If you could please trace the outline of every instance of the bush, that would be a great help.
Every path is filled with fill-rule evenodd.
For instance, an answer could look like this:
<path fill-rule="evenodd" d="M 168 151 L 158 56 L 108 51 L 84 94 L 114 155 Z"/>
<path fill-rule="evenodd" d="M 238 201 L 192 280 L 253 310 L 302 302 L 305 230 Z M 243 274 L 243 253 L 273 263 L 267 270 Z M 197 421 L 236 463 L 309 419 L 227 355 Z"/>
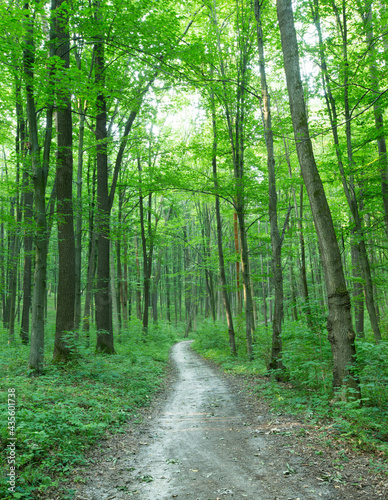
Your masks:
<path fill-rule="evenodd" d="M 222 352 L 226 352 L 229 350 L 228 333 L 226 325 L 220 321 L 213 322 L 211 319 L 205 319 L 198 327 L 195 341 L 193 345 L 198 352 L 205 352 L 211 350 Z"/>
<path fill-rule="evenodd" d="M 4 341 L 0 355 L 0 373 L 7 373 L 0 383 L 0 391 L 6 395 L 8 388 L 16 388 L 16 452 L 18 471 L 16 496 L 8 496 L 6 480 L 2 479 L 0 489 L 0 498 L 34 498 L 34 492 L 45 489 L 52 484 L 53 478 L 71 475 L 75 466 L 85 462 L 84 451 L 106 432 L 115 432 L 133 416 L 139 407 L 149 404 L 150 398 L 160 385 L 168 359 L 170 346 L 176 341 L 175 333 L 168 325 L 152 326 L 145 338 L 136 320 L 120 337 L 121 343 L 116 340 L 116 355 L 95 354 L 82 338 L 78 346 L 78 358 L 67 364 L 52 364 L 51 359 L 53 338 L 48 336 L 45 363 L 45 373 L 42 377 L 28 378 L 27 373 L 28 346 L 17 345 L 7 346 Z M 9 435 L 5 424 L 7 420 L 7 401 L 3 398 L 0 405 L 0 416 L 3 426 L 0 430 L 0 447 L 3 453 L 0 465 L 7 472 L 6 453 Z"/>

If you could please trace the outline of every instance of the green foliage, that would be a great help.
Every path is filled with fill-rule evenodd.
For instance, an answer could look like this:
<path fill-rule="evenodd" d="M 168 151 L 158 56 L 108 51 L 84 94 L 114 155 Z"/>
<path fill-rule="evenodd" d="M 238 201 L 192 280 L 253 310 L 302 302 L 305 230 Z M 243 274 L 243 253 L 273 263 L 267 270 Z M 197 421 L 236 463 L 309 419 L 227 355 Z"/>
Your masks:
<path fill-rule="evenodd" d="M 283 356 L 283 361 L 293 382 L 309 388 L 322 388 L 326 392 L 330 392 L 330 388 L 332 384 L 332 367 L 331 350 L 330 345 L 327 339 L 327 332 L 318 321 L 314 321 L 315 331 L 308 329 L 303 321 L 295 322 L 287 321 L 284 325 L 282 338 L 284 351 Z"/>
<path fill-rule="evenodd" d="M 357 359 L 359 368 L 360 378 L 364 400 L 374 405 L 388 408 L 388 342 L 386 341 L 376 344 L 360 340 L 357 344 Z"/>
<path fill-rule="evenodd" d="M 198 352 L 202 353 L 212 351 L 221 353 L 227 351 L 228 347 L 228 342 L 227 329 L 224 323 L 218 321 L 214 322 L 209 319 L 205 319 L 198 327 L 197 332 L 196 339 L 193 346 Z"/>
<path fill-rule="evenodd" d="M 151 395 L 158 390 L 164 374 L 170 346 L 175 342 L 176 336 L 169 326 L 151 326 L 145 339 L 138 321 L 134 321 L 128 331 L 121 333 L 121 342 L 116 343 L 117 355 L 112 356 L 95 354 L 80 343 L 78 347 L 78 359 L 67 365 L 56 365 L 47 360 L 45 373 L 42 377 L 28 378 L 25 361 L 28 357 L 28 347 L 19 345 L 5 346 L 5 335 L 2 335 L 2 348 L 0 360 L 0 372 L 6 374 L 0 381 L 1 392 L 6 395 L 8 388 L 16 388 L 16 427 L 17 492 L 19 496 L 7 497 L 7 487 L 3 478 L 0 487 L 0 498 L 34 498 L 34 491 L 43 490 L 52 485 L 52 477 L 70 477 L 76 466 L 85 463 L 84 452 L 107 432 L 116 433 L 143 406 L 148 405 Z M 0 445 L 2 452 L 1 466 L 7 472 L 6 455 L 5 451 L 8 443 L 7 416 L 7 402 L 3 396 L 0 407 L 0 416 L 2 424 L 0 431 Z"/>
<path fill-rule="evenodd" d="M 252 363 L 246 363 L 246 348 L 244 334 L 242 327 L 242 322 L 239 326 L 239 319 L 235 317 L 236 339 L 237 350 L 239 354 L 237 358 L 231 355 L 228 340 L 228 333 L 227 326 L 220 321 L 205 320 L 198 328 L 195 341 L 192 345 L 193 349 L 208 359 L 210 359 L 221 365 L 224 370 L 236 373 L 264 373 L 266 369 L 262 358 L 258 356 Z"/>
<path fill-rule="evenodd" d="M 268 373 L 266 369 L 270 357 L 271 339 L 271 330 L 261 325 L 256 330 L 254 349 L 255 359 L 251 362 L 246 361 L 246 353 L 241 349 L 237 358 L 230 357 L 227 339 L 227 327 L 221 323 L 204 322 L 200 327 L 193 348 L 206 357 L 217 363 L 222 369 L 231 373 L 249 375 L 249 385 L 259 396 L 268 398 L 274 412 L 288 412 L 303 415 L 309 423 L 329 421 L 331 428 L 335 429 L 337 438 L 344 438 L 361 448 L 388 453 L 388 341 L 375 344 L 359 339 L 357 345 L 358 374 L 362 392 L 362 405 L 356 400 L 345 401 L 339 398 L 333 398 L 332 387 L 332 362 L 330 346 L 320 314 L 312 319 L 315 331 L 311 331 L 303 321 L 294 322 L 285 321 L 283 329 L 283 360 L 289 376 L 289 383 L 277 383 L 272 373 Z M 253 384 L 251 376 L 255 376 Z"/>

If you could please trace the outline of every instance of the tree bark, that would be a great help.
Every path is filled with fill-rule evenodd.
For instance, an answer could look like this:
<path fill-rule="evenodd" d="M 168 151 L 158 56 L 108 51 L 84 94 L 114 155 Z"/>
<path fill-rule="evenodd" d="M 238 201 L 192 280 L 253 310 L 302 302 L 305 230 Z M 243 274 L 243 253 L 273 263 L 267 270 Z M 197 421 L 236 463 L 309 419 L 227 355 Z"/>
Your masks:
<path fill-rule="evenodd" d="M 277 208 L 277 199 L 273 135 L 271 117 L 270 98 L 268 90 L 265 66 L 264 48 L 263 35 L 261 23 L 261 5 L 259 0 L 255 0 L 254 7 L 257 24 L 257 35 L 259 54 L 259 61 L 261 88 L 263 121 L 266 147 L 267 153 L 267 160 L 269 200 L 269 212 L 270 230 L 272 253 L 272 264 L 275 293 L 274 308 L 274 316 L 272 326 L 272 342 L 271 359 L 269 364 L 269 368 L 276 371 L 276 378 L 279 380 L 284 379 L 285 367 L 282 361 L 282 340 L 281 336 L 284 313 L 283 302 L 283 279 L 281 253 L 282 247 L 282 240 L 278 229 Z"/>
<path fill-rule="evenodd" d="M 31 255 L 32 253 L 33 239 L 30 227 L 31 227 L 33 218 L 33 195 L 30 184 L 30 178 L 25 160 L 26 148 L 26 137 L 25 124 L 21 102 L 20 88 L 17 97 L 18 101 L 17 108 L 17 114 L 19 118 L 20 142 L 20 155 L 23 159 L 22 189 L 21 204 L 21 209 L 24 220 L 24 256 L 23 279 L 23 303 L 21 319 L 20 337 L 23 344 L 28 344 L 29 340 L 29 328 L 31 303 L 32 271 L 32 260 Z"/>
<path fill-rule="evenodd" d="M 143 333 L 147 333 L 148 329 L 149 319 L 150 295 L 151 287 L 151 277 L 153 253 L 154 244 L 151 226 L 152 194 L 148 194 L 148 205 L 147 222 L 149 249 L 147 249 L 147 240 L 145 227 L 146 223 L 145 219 L 143 198 L 141 173 L 142 171 L 140 159 L 138 157 L 139 185 L 139 209 L 141 233 L 141 237 L 143 257 L 143 297 L 144 301 L 143 320 Z"/>
<path fill-rule="evenodd" d="M 88 261 L 85 296 L 84 311 L 82 322 L 82 331 L 85 332 L 88 340 L 88 346 L 89 344 L 89 338 L 93 290 L 93 286 L 96 268 L 96 247 L 97 239 L 94 224 L 95 190 L 96 192 L 96 169 L 93 167 L 92 180 L 92 185 L 90 188 L 90 168 L 88 168 L 87 180 L 88 192 L 90 202 L 89 209 L 89 228 Z"/>
<path fill-rule="evenodd" d="M 309 131 L 300 72 L 298 48 L 291 4 L 291 0 L 277 0 L 277 10 L 281 39 L 294 134 L 299 161 L 310 204 L 317 233 L 321 258 L 324 270 L 327 291 L 329 312 L 327 325 L 333 356 L 333 385 L 334 389 L 344 388 L 352 397 L 360 398 L 359 382 L 354 371 L 356 364 L 355 356 L 356 352 L 354 343 L 355 335 L 352 324 L 350 309 L 350 299 L 345 280 L 340 253 L 330 210 L 315 161 Z"/>
<path fill-rule="evenodd" d="M 72 139 L 72 123 L 71 100 L 69 90 L 62 87 L 61 81 L 61 70 L 57 74 L 57 202 L 58 224 L 58 286 L 55 337 L 53 359 L 57 362 L 65 362 L 69 360 L 74 349 L 74 322 L 75 300 L 75 240 L 74 236 L 72 192 L 73 174 Z M 69 22 L 66 5 L 66 0 L 53 0 L 53 12 L 55 23 L 54 33 L 56 50 L 56 54 L 63 62 L 62 68 L 66 71 L 69 67 L 70 54 Z"/>
<path fill-rule="evenodd" d="M 215 3 L 212 12 L 212 20 L 215 26 L 216 30 L 218 53 L 220 60 L 220 70 L 223 80 L 223 103 L 225 110 L 228 132 L 231 145 L 234 171 L 236 196 L 235 197 L 235 209 L 237 216 L 241 246 L 241 256 L 243 283 L 245 300 L 245 328 L 246 336 L 247 356 L 249 360 L 253 360 L 253 348 L 252 344 L 253 340 L 254 323 L 253 316 L 253 302 L 250 281 L 249 258 L 245 219 L 244 171 L 244 159 L 245 139 L 244 135 L 245 117 L 245 102 L 246 86 L 248 79 L 248 65 L 250 50 L 250 44 L 244 36 L 248 36 L 246 30 L 240 30 L 240 26 L 238 26 L 239 48 L 237 59 L 236 110 L 233 121 L 229 105 L 229 101 L 226 89 L 226 75 L 220 36 L 220 29 L 218 24 Z M 245 25 L 250 24 L 249 13 Z"/>
<path fill-rule="evenodd" d="M 84 135 L 86 116 L 86 110 L 81 100 L 80 102 L 79 107 L 80 118 L 79 116 L 79 135 L 78 154 L 77 177 L 77 201 L 76 222 L 75 245 L 75 300 L 74 325 L 75 331 L 78 331 L 81 323 L 81 275 L 82 253 L 82 202 L 82 186 L 83 182 L 82 178 L 83 164 Z"/>
<path fill-rule="evenodd" d="M 31 157 L 34 189 L 34 212 L 36 232 L 35 237 L 35 263 L 34 286 L 32 302 L 32 323 L 29 364 L 33 374 L 40 375 L 43 370 L 45 322 L 44 309 L 46 290 L 47 258 L 47 231 L 45 198 L 48 170 L 48 162 L 51 140 L 52 112 L 52 105 L 47 106 L 46 119 L 46 132 L 44 148 L 43 163 L 41 159 L 41 150 L 38 137 L 38 127 L 34 93 L 34 66 L 35 62 L 34 31 L 34 19 L 29 13 L 29 5 L 25 4 L 25 47 L 23 55 L 24 71 L 26 82 L 26 107 L 29 137 L 29 145 Z"/>
<path fill-rule="evenodd" d="M 94 49 L 95 53 L 95 83 L 99 91 L 96 102 L 97 114 L 96 118 L 97 162 L 97 202 L 96 225 L 98 237 L 97 278 L 97 288 L 95 297 L 96 305 L 97 351 L 111 354 L 115 352 L 114 347 L 112 316 L 112 304 L 110 292 L 110 232 L 109 228 L 110 210 L 110 204 L 108 186 L 107 130 L 107 105 L 105 91 L 105 62 L 104 39 L 100 7 L 97 1 L 97 11 L 95 17 L 96 24 L 100 26 L 100 32 L 96 38 Z"/>
<path fill-rule="evenodd" d="M 217 125 L 214 107 L 213 105 L 212 110 L 213 142 L 212 157 L 213 180 L 215 192 L 215 207 L 217 227 L 217 241 L 219 264 L 219 268 L 221 285 L 223 302 L 226 315 L 228 330 L 229 346 L 231 354 L 235 356 L 237 352 L 233 319 L 229 297 L 225 269 L 224 255 L 222 237 L 222 225 L 220 209 L 219 186 L 217 168 L 217 146 L 218 142 L 217 131 Z M 214 105 L 214 97 L 212 94 L 211 98 Z"/>

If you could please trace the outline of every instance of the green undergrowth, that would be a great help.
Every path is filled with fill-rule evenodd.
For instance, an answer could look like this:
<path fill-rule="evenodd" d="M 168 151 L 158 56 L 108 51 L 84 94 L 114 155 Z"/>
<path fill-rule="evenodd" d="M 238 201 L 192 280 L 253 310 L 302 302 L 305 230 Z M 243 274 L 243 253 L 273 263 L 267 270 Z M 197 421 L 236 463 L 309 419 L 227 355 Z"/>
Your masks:
<path fill-rule="evenodd" d="M 115 342 L 116 355 L 95 355 L 94 349 L 85 347 L 82 341 L 78 344 L 78 355 L 68 365 L 55 365 L 51 362 L 52 350 L 52 332 L 48 334 L 44 375 L 37 377 L 29 377 L 27 371 L 29 347 L 18 344 L 7 346 L 5 333 L 1 336 L 0 371 L 3 375 L 0 381 L 1 402 L 0 409 L 1 418 L 0 445 L 2 450 L 1 463 L 2 475 L 0 489 L 0 498 L 34 498 L 63 478 L 71 478 L 76 467 L 85 463 L 85 451 L 107 432 L 116 433 L 130 420 L 135 419 L 140 407 L 148 405 L 151 397 L 158 389 L 166 371 L 169 349 L 177 339 L 174 331 L 168 326 L 151 327 L 146 337 L 142 334 L 140 322 L 135 321 Z M 8 493 L 6 475 L 9 470 L 9 431 L 7 427 L 8 408 L 7 399 L 8 389 L 16 389 L 16 461 L 17 467 L 15 493 Z M 66 492 L 62 498 L 72 498 L 71 492 Z"/>
<path fill-rule="evenodd" d="M 360 379 L 362 394 L 362 405 L 355 401 L 346 401 L 333 397 L 332 386 L 332 371 L 331 350 L 324 328 L 318 325 L 312 333 L 303 322 L 285 322 L 283 329 L 283 360 L 287 370 L 287 382 L 276 382 L 276 373 L 268 372 L 267 367 L 270 355 L 271 332 L 262 327 L 257 328 L 255 336 L 253 361 L 247 362 L 245 342 L 241 330 L 237 331 L 238 357 L 231 356 L 229 351 L 227 327 L 221 323 L 204 322 L 198 330 L 193 347 L 198 353 L 215 362 L 224 370 L 233 374 L 246 376 L 250 391 L 268 400 L 273 412 L 297 414 L 305 418 L 308 423 L 327 426 L 336 431 L 337 438 L 351 442 L 358 448 L 374 452 L 381 456 L 388 457 L 388 342 L 384 341 L 377 345 L 370 339 L 357 340 L 358 375 Z"/>

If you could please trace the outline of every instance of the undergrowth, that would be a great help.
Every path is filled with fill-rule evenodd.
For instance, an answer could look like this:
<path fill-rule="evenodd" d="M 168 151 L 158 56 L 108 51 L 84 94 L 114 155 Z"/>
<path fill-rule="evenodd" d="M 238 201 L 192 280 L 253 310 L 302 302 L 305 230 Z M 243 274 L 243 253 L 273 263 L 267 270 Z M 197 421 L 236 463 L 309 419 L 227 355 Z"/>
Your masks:
<path fill-rule="evenodd" d="M 388 342 L 384 341 L 378 344 L 367 338 L 357 340 L 357 362 L 362 394 L 362 405 L 355 401 L 344 401 L 333 398 L 332 385 L 332 362 L 330 345 L 323 324 L 316 324 L 314 333 L 302 322 L 285 322 L 283 329 L 283 361 L 287 369 L 288 382 L 282 383 L 277 382 L 274 373 L 268 372 L 267 368 L 270 357 L 271 337 L 272 332 L 262 326 L 256 330 L 253 361 L 247 362 L 245 341 L 242 330 L 237 332 L 238 356 L 233 358 L 229 352 L 227 327 L 219 322 L 213 323 L 209 321 L 203 323 L 197 333 L 193 348 L 202 355 L 214 361 L 226 371 L 255 377 L 254 386 L 257 394 L 268 399 L 274 412 L 287 412 L 304 416 L 309 423 L 330 423 L 337 431 L 338 437 L 352 442 L 356 447 L 377 453 L 381 456 L 388 456 Z"/>
<path fill-rule="evenodd" d="M 165 371 L 170 347 L 177 339 L 170 326 L 151 327 L 145 339 L 142 333 L 140 322 L 133 321 L 128 331 L 121 333 L 120 342 L 116 339 L 115 347 L 117 355 L 97 355 L 81 341 L 78 345 L 78 354 L 70 364 L 60 365 L 51 363 L 53 336 L 49 333 L 46 346 L 45 372 L 41 377 L 29 377 L 27 370 L 29 347 L 17 344 L 8 347 L 5 331 L 0 338 L 2 346 L 0 354 L 0 391 L 3 395 L 0 406 L 0 445 L 2 452 L 0 465 L 3 472 L 0 485 L 0 498 L 34 499 L 37 494 L 55 485 L 59 478 L 71 477 L 78 465 L 85 463 L 84 452 L 108 431 L 113 434 L 132 418 L 136 418 L 136 413 L 140 407 L 147 405 L 150 397 L 159 387 Z M 10 388 L 16 390 L 16 461 L 17 467 L 15 493 L 9 493 L 6 473 L 10 470 L 7 462 L 9 438 L 7 426 L 8 411 L 6 397 Z M 67 492 L 62 498 L 72 498 L 71 493 Z"/>

